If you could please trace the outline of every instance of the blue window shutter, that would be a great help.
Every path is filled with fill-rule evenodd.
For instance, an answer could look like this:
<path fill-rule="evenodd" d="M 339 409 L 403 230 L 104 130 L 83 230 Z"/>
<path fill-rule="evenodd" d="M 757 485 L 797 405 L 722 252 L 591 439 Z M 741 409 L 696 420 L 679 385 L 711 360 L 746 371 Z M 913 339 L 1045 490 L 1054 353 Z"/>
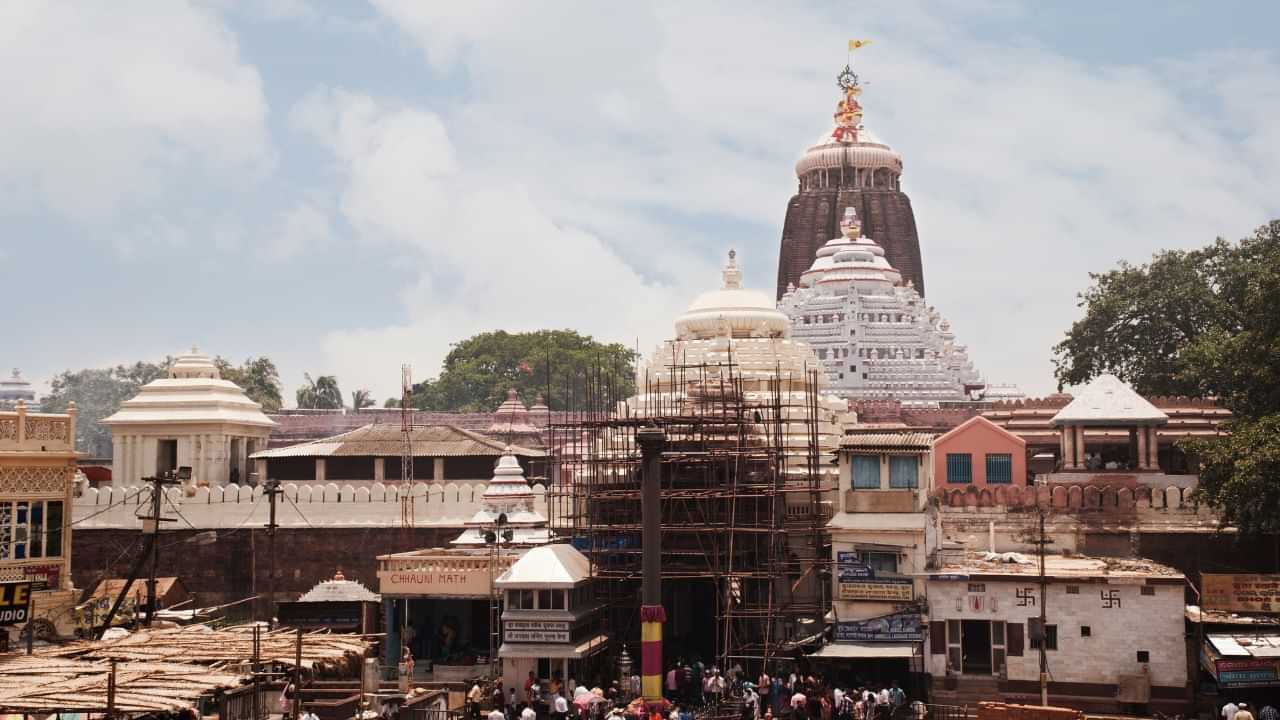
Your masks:
<path fill-rule="evenodd" d="M 987 483 L 994 484 L 1011 484 L 1012 480 L 1012 454 L 986 454 L 986 471 Z"/>
<path fill-rule="evenodd" d="M 947 453 L 947 482 L 954 484 L 970 484 L 972 481 L 972 459 L 970 454 L 966 453 Z"/>
<path fill-rule="evenodd" d="M 852 456 L 852 485 L 854 489 L 880 489 L 880 461 L 878 456 Z"/>
<path fill-rule="evenodd" d="M 916 457 L 903 457 L 895 456 L 889 458 L 890 470 L 890 488 L 901 489 L 912 489 L 918 487 L 918 461 Z"/>

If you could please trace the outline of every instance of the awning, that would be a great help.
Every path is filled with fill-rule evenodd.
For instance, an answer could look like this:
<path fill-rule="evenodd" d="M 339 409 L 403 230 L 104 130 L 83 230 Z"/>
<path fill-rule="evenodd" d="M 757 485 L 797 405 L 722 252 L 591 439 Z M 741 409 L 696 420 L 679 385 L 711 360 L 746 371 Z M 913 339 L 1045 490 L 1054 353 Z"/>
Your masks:
<path fill-rule="evenodd" d="M 605 634 L 600 634 L 578 645 L 555 643 L 503 643 L 498 652 L 499 657 L 547 659 L 558 658 L 580 659 L 587 657 L 601 651 L 608 644 L 609 636 Z"/>
<path fill-rule="evenodd" d="M 917 654 L 915 644 L 911 643 L 850 642 L 852 643 L 830 643 L 807 657 L 819 659 L 865 659 L 888 658 L 912 658 Z"/>

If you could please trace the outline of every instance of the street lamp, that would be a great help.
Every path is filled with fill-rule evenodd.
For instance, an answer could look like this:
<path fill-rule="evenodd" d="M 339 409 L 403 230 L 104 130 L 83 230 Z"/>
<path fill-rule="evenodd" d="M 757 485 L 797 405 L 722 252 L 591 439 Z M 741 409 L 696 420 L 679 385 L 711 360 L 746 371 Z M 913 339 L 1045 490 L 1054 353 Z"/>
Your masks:
<path fill-rule="evenodd" d="M 624 646 L 618 659 L 618 665 L 620 676 L 620 687 L 622 694 L 622 699 L 627 702 L 631 701 L 631 682 L 630 680 L 633 667 L 632 659 Z"/>

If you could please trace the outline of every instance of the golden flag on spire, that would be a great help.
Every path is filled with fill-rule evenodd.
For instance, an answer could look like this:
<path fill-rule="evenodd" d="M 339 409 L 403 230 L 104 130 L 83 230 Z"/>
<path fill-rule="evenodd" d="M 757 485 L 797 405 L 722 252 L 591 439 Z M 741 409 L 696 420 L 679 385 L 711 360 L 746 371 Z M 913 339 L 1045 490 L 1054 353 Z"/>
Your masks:
<path fill-rule="evenodd" d="M 852 39 L 848 41 L 848 50 L 852 51 L 873 43 L 868 39 Z"/>

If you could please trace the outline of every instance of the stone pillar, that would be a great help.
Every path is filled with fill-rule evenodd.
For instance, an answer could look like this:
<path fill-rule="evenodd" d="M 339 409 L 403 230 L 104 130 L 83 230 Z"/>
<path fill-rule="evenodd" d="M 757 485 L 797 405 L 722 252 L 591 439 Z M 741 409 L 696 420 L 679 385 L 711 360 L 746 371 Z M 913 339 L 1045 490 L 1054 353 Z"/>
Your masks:
<path fill-rule="evenodd" d="M 1064 461 L 1064 469 L 1073 470 L 1077 468 L 1076 451 L 1075 430 L 1073 426 L 1067 425 L 1063 425 L 1061 431 L 1065 450 Z"/>
<path fill-rule="evenodd" d="M 445 465 L 443 457 L 438 457 L 433 459 L 432 477 L 433 481 L 442 483 L 445 482 Z"/>
<path fill-rule="evenodd" d="M 123 443 L 122 438 L 113 432 L 112 437 L 112 462 L 113 484 L 117 484 L 119 475 Z"/>
<path fill-rule="evenodd" d="M 123 487 L 129 485 L 129 463 L 130 441 L 129 436 L 121 434 L 118 438 L 120 445 L 120 454 L 113 459 L 113 485 Z"/>
<path fill-rule="evenodd" d="M 1138 469 L 1143 470 L 1149 469 L 1148 438 L 1148 428 L 1144 426 L 1139 426 L 1136 428 L 1137 450 L 1137 461 Z"/>
<path fill-rule="evenodd" d="M 255 467 L 255 473 L 260 484 L 265 483 L 268 479 L 268 460 L 264 458 L 254 459 Z"/>
<path fill-rule="evenodd" d="M 1083 425 L 1077 425 L 1074 427 L 1076 447 L 1077 467 L 1084 467 L 1086 460 L 1086 452 L 1085 429 Z"/>
<path fill-rule="evenodd" d="M 1148 448 L 1151 455 L 1151 467 L 1155 470 L 1159 470 L 1159 445 L 1158 426 L 1150 426 L 1150 437 L 1148 443 Z"/>
<path fill-rule="evenodd" d="M 1060 451 L 1059 455 L 1063 469 L 1069 468 L 1070 456 L 1068 449 L 1067 432 L 1065 427 L 1058 427 Z"/>
<path fill-rule="evenodd" d="M 374 457 L 373 480 L 380 483 L 385 482 L 385 458 L 381 457 Z"/>
<path fill-rule="evenodd" d="M 398 668 L 401 652 L 400 644 L 401 640 L 399 612 L 398 611 L 398 599 L 384 597 L 382 601 L 384 613 L 385 644 L 384 663 L 387 667 Z"/>
<path fill-rule="evenodd" d="M 315 459 L 315 482 L 326 482 L 327 480 L 326 458 L 319 457 Z"/>

